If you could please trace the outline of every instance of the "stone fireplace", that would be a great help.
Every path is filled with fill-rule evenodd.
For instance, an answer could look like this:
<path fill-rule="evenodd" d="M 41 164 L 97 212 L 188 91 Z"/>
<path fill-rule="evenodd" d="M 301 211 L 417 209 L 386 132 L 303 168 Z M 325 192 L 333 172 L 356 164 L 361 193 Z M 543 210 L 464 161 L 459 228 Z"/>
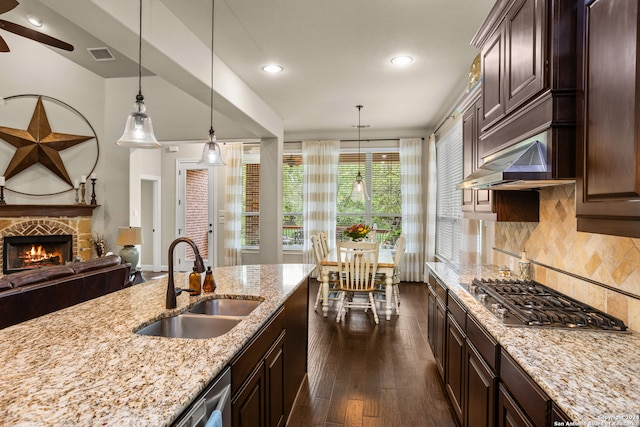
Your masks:
<path fill-rule="evenodd" d="M 61 264 L 78 259 L 87 260 L 92 257 L 92 230 L 91 225 L 92 211 L 97 206 L 62 206 L 58 208 L 55 206 L 25 205 L 21 211 L 19 206 L 13 205 L 0 206 L 0 261 L 3 273 L 25 269 L 25 265 L 15 270 L 12 265 L 4 266 L 8 256 L 21 257 L 4 251 L 24 252 L 26 244 L 30 252 L 32 243 L 34 252 L 38 251 L 37 246 L 43 246 L 42 251 L 52 254 L 45 247 L 50 248 L 49 244 L 55 242 L 62 254 L 53 254 L 52 263 L 56 262 L 55 256 L 60 257 Z M 42 264 L 47 262 L 42 258 Z M 34 253 L 34 260 L 38 258 Z M 32 263 L 28 268 L 34 267 Z"/>

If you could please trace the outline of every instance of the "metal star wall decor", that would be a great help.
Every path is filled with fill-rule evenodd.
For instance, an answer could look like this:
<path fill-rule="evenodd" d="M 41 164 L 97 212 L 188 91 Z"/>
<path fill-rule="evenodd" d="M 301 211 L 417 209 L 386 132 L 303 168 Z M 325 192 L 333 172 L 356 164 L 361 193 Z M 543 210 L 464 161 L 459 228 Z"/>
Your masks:
<path fill-rule="evenodd" d="M 94 136 L 75 135 L 52 132 L 41 97 L 39 97 L 29 125 L 26 130 L 4 127 L 0 126 L 0 137 L 11 145 L 17 148 L 3 175 L 7 180 L 35 164 L 39 163 L 48 169 L 65 182 L 72 186 L 72 181 L 69 176 L 59 152 L 93 138 Z"/>

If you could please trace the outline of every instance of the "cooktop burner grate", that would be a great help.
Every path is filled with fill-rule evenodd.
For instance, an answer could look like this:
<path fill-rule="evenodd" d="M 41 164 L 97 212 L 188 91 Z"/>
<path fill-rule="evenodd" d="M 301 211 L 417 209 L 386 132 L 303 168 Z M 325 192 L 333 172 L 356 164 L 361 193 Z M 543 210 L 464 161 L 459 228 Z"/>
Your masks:
<path fill-rule="evenodd" d="M 530 326 L 615 331 L 625 331 L 627 328 L 621 320 L 584 303 L 574 299 L 535 281 L 522 281 L 510 279 L 487 279 L 474 279 L 468 290 L 476 299 L 482 303 L 507 325 L 512 326 Z"/>

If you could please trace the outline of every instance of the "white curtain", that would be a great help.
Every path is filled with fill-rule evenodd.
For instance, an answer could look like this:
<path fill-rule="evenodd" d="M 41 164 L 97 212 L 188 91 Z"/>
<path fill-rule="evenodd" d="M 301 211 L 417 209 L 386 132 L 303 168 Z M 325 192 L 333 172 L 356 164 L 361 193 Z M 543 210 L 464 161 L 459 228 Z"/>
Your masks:
<path fill-rule="evenodd" d="M 400 178 L 402 201 L 402 231 L 405 236 L 405 253 L 403 264 L 401 280 L 407 281 L 420 282 L 424 280 L 423 271 L 424 258 L 423 254 L 424 244 L 424 224 L 422 204 L 422 139 L 418 138 L 411 139 L 400 139 Z"/>
<path fill-rule="evenodd" d="M 303 165 L 303 233 L 304 237 L 303 254 L 303 262 L 315 265 L 315 260 L 311 251 L 311 245 L 310 236 L 321 231 L 327 232 L 329 247 L 333 247 L 335 243 L 337 184 L 338 166 L 340 151 L 340 141 L 303 141 L 302 145 Z"/>
<path fill-rule="evenodd" d="M 436 233 L 436 211 L 437 189 L 436 144 L 436 138 L 434 133 L 429 138 L 428 145 L 427 188 L 427 221 L 426 225 L 427 229 L 425 247 L 425 258 L 426 262 L 431 262 L 435 261 Z"/>
<path fill-rule="evenodd" d="M 228 266 L 241 265 L 241 238 L 242 216 L 242 194 L 243 190 L 242 177 L 243 147 L 241 143 L 235 143 L 224 145 L 224 159 L 227 164 L 225 168 L 226 175 L 225 188 L 225 217 L 224 240 L 224 265 Z"/>

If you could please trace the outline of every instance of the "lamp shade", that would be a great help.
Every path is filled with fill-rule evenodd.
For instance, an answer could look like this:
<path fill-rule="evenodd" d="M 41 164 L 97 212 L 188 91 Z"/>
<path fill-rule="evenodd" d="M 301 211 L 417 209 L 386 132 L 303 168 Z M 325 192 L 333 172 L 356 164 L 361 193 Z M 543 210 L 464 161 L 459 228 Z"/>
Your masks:
<path fill-rule="evenodd" d="M 124 132 L 120 139 L 116 142 L 118 146 L 130 148 L 158 148 L 162 145 L 155 139 L 151 119 L 145 112 L 146 108 L 142 100 L 137 100 L 134 105 L 135 110 L 128 117 L 126 123 Z"/>
<path fill-rule="evenodd" d="M 359 171 L 358 173 L 352 187 L 352 190 L 349 198 L 354 201 L 364 202 L 370 199 L 366 188 L 366 184 L 362 178 L 362 177 Z"/>
<path fill-rule="evenodd" d="M 124 246 L 129 246 L 138 245 L 143 243 L 142 232 L 141 227 L 119 227 L 119 229 L 116 244 Z"/>
<path fill-rule="evenodd" d="M 226 163 L 224 162 L 219 144 L 216 142 L 216 138 L 215 134 L 212 128 L 209 133 L 209 141 L 205 143 L 202 154 L 199 164 L 215 166 L 226 166 Z"/>

